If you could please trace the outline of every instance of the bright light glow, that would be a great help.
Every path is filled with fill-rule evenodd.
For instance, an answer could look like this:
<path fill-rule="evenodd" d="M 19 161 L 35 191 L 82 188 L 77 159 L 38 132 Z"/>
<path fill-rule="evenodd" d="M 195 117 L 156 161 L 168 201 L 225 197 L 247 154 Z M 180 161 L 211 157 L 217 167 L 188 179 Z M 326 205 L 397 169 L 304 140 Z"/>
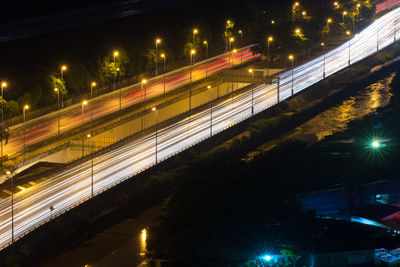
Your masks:
<path fill-rule="evenodd" d="M 334 6 L 338 7 L 336 6 L 338 6 L 338 2 L 334 2 Z"/>
<path fill-rule="evenodd" d="M 142 243 L 145 243 L 147 238 L 147 230 L 145 229 L 144 228 L 141 232 L 141 237 Z"/>
<path fill-rule="evenodd" d="M 87 100 L 84 100 L 82 103 L 82 105 L 87 105 L 88 104 Z"/>
<path fill-rule="evenodd" d="M 332 19 L 330 18 L 328 18 L 327 21 L 328 25 L 330 23 L 332 23 Z"/>
<path fill-rule="evenodd" d="M 165 58 L 165 54 L 161 54 L 161 56 L 160 54 L 161 58 Z"/>
<path fill-rule="evenodd" d="M 59 89 L 58 88 L 54 88 L 54 91 L 57 92 L 58 92 Z"/>
<path fill-rule="evenodd" d="M 291 60 L 295 59 L 294 58 L 294 56 L 293 55 L 289 55 L 288 59 L 289 58 Z"/>
<path fill-rule="evenodd" d="M 154 107 L 153 106 L 152 111 L 156 111 L 156 107 Z"/>
<path fill-rule="evenodd" d="M 267 261 L 269 261 L 273 258 L 269 255 L 266 255 L 262 257 Z"/>
<path fill-rule="evenodd" d="M 379 148 L 381 145 L 379 141 L 375 140 L 371 143 L 371 144 L 373 148 Z"/>
<path fill-rule="evenodd" d="M 9 175 L 12 173 L 10 171 L 6 171 L 6 174 Z"/>
<path fill-rule="evenodd" d="M 253 69 L 250 69 L 248 70 L 250 74 L 251 73 L 253 72 Z"/>
<path fill-rule="evenodd" d="M 343 15 L 347 15 L 347 11 L 343 11 Z"/>
<path fill-rule="evenodd" d="M 67 66 L 66 65 L 62 65 L 61 68 L 62 72 L 63 71 L 67 70 Z"/>
<path fill-rule="evenodd" d="M 194 29 L 193 32 L 195 34 L 199 33 L 198 32 L 198 29 Z"/>
<path fill-rule="evenodd" d="M 234 38 L 232 36 L 229 40 L 230 42 L 234 42 Z"/>
<path fill-rule="evenodd" d="M 295 4 L 294 4 L 296 7 L 300 5 L 299 2 L 295 2 Z"/>
<path fill-rule="evenodd" d="M 323 42 L 321 42 L 321 46 L 325 46 L 325 43 Z"/>
<path fill-rule="evenodd" d="M 207 88 L 210 89 L 211 89 L 211 85 L 208 85 Z"/>
<path fill-rule="evenodd" d="M 146 84 L 147 82 L 146 78 L 145 80 L 144 78 L 142 81 L 142 84 Z"/>
<path fill-rule="evenodd" d="M 272 42 L 273 41 L 273 37 L 271 36 L 269 37 L 268 38 L 268 42 Z"/>
<path fill-rule="evenodd" d="M 203 44 L 206 45 L 209 43 L 206 41 L 204 41 Z"/>
<path fill-rule="evenodd" d="M 235 49 L 233 49 L 233 53 L 236 53 L 238 51 Z"/>
<path fill-rule="evenodd" d="M 160 44 L 161 43 L 161 39 L 157 38 L 159 39 L 156 39 L 156 44 Z"/>
<path fill-rule="evenodd" d="M 302 31 L 298 28 L 296 28 L 295 31 L 296 34 L 298 34 Z"/>
<path fill-rule="evenodd" d="M 349 37 L 351 33 L 348 29 L 348 31 L 346 31 L 346 35 L 349 35 Z"/>
<path fill-rule="evenodd" d="M 230 24 L 232 22 L 229 20 L 227 20 L 227 24 Z"/>
<path fill-rule="evenodd" d="M 92 85 L 94 87 L 97 85 L 96 82 L 92 82 L 91 86 Z"/>
<path fill-rule="evenodd" d="M 114 51 L 113 56 L 115 57 L 119 56 L 119 52 L 118 51 Z"/>
<path fill-rule="evenodd" d="M 196 52 L 196 50 L 192 49 L 191 52 L 191 53 L 193 56 Z"/>
<path fill-rule="evenodd" d="M 361 4 L 358 3 L 356 7 L 358 8 L 361 7 Z"/>
<path fill-rule="evenodd" d="M 87 134 L 87 138 L 91 138 L 91 134 Z"/>
<path fill-rule="evenodd" d="M 2 82 L 1 84 L 1 88 L 2 86 L 3 88 L 7 86 L 7 83 L 6 82 Z"/>
<path fill-rule="evenodd" d="M 271 24 L 275 24 L 275 20 L 271 20 Z"/>
<path fill-rule="evenodd" d="M 120 70 L 119 66 L 118 68 L 117 66 L 116 71 L 119 72 Z"/>
<path fill-rule="evenodd" d="M 306 16 L 306 11 L 303 11 L 302 14 L 304 16 Z"/>

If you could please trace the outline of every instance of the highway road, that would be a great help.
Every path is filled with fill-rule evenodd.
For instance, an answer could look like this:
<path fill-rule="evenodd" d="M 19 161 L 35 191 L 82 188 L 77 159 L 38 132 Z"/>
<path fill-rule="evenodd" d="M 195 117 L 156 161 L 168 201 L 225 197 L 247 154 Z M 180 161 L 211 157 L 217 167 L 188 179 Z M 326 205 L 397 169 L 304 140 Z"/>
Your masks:
<path fill-rule="evenodd" d="M 164 93 L 164 76 L 160 75 L 150 79 L 143 87 L 143 91 L 141 84 L 136 84 L 120 89 L 116 90 L 110 93 L 94 98 L 84 108 L 83 122 L 87 123 L 90 119 L 91 112 L 94 120 L 120 110 L 120 104 L 122 109 L 138 103 L 144 100 L 160 95 Z M 27 146 L 46 139 L 47 138 L 58 134 L 58 111 L 45 115 L 14 126 L 10 127 L 10 138 L 8 143 L 4 148 L 4 155 L 12 156 L 14 154 L 23 151 L 24 137 Z M 229 62 L 234 65 L 239 65 L 242 61 L 243 63 L 255 58 L 259 57 L 259 55 L 253 55 L 249 47 L 238 50 L 235 54 L 228 53 L 209 59 L 209 61 L 202 61 L 192 65 L 192 82 L 203 79 L 207 75 L 216 73 L 230 66 Z M 81 125 L 82 121 L 82 104 L 77 104 L 60 111 L 60 130 L 61 134 L 66 131 Z M 190 83 L 190 67 L 185 67 L 166 74 L 165 83 L 165 91 L 168 92 Z M 29 109 L 27 112 L 27 118 L 29 118 Z M 121 104 L 120 101 L 120 92 L 121 94 Z"/>
<path fill-rule="evenodd" d="M 15 194 L 14 221 L 14 236 L 18 238 L 46 221 L 91 197 L 91 160 L 54 175 L 42 182 L 22 190 Z M 111 187 L 156 164 L 156 134 L 153 133 L 95 158 L 93 162 L 94 169 L 93 182 L 95 195 Z M 233 98 L 215 105 L 212 110 L 212 130 L 213 134 L 224 130 L 241 121 L 251 117 L 252 92 L 254 92 L 254 112 L 258 113 L 276 104 L 278 89 L 277 84 L 259 86 Z M 158 150 L 158 161 L 163 160 L 197 143 L 210 137 L 211 115 L 211 109 L 206 109 L 192 116 L 159 130 L 157 136 Z M 350 63 L 352 64 L 376 52 L 377 46 L 379 50 L 394 42 L 394 30 L 399 26 L 400 8 L 397 8 L 378 19 L 359 34 L 354 36 L 350 41 Z M 287 71 L 279 75 L 280 81 L 279 93 L 280 101 L 291 96 L 292 84 L 292 76 L 294 94 L 323 79 L 323 56 L 295 68 L 293 71 Z M 348 66 L 349 50 L 349 42 L 325 54 L 326 70 L 326 77 Z M 7 246 L 11 241 L 11 197 L 0 200 L 0 246 Z M 51 206 L 54 210 L 50 211 Z"/>

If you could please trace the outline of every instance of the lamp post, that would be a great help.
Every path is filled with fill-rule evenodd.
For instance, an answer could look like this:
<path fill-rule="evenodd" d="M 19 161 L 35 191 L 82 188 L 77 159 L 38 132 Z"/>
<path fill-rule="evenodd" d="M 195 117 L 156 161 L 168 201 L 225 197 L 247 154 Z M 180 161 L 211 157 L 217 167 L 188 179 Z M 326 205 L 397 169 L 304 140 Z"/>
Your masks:
<path fill-rule="evenodd" d="M 60 138 L 60 97 L 59 99 L 60 93 L 59 95 L 60 91 L 58 88 L 54 88 L 54 90 L 57 94 L 57 105 L 58 121 L 58 138 Z"/>
<path fill-rule="evenodd" d="M 323 47 L 323 78 L 325 78 L 325 52 L 326 44 L 323 42 L 321 42 L 321 46 Z"/>
<path fill-rule="evenodd" d="M 210 106 L 211 104 L 210 111 L 210 138 L 212 135 L 212 114 L 213 110 L 212 91 L 212 87 L 213 86 L 209 85 L 208 84 L 207 89 L 210 90 Z"/>
<path fill-rule="evenodd" d="M 93 199 L 94 193 L 94 157 L 93 153 L 94 147 L 94 141 L 95 140 L 91 139 L 91 196 Z M 90 134 L 87 135 L 88 138 L 92 138 L 92 135 Z"/>
<path fill-rule="evenodd" d="M 195 42 L 195 35 L 198 34 L 198 29 L 195 28 L 193 31 L 193 37 L 192 42 L 194 48 Z"/>
<path fill-rule="evenodd" d="M 269 38 L 268 36 L 267 43 L 267 76 L 271 75 L 270 74 L 269 72 L 270 68 L 270 57 L 269 53 L 270 47 L 270 42 L 274 41 L 273 40 L 273 38 L 271 35 Z"/>
<path fill-rule="evenodd" d="M 82 130 L 82 157 L 84 157 L 84 106 L 88 104 L 88 102 L 89 101 L 86 100 L 82 101 L 81 109 L 82 113 L 81 132 Z"/>
<path fill-rule="evenodd" d="M 163 59 L 163 64 L 164 62 L 163 67 L 164 65 L 163 72 L 163 77 L 164 83 L 163 81 L 164 97 L 166 93 L 166 56 L 163 52 L 163 54 L 161 54 L 161 58 Z"/>
<path fill-rule="evenodd" d="M 190 87 L 189 104 L 189 112 L 191 109 L 191 105 L 192 89 L 192 68 L 193 58 L 196 52 L 193 48 L 190 52 Z"/>
<path fill-rule="evenodd" d="M 291 93 L 293 97 L 294 91 L 293 85 L 294 83 L 294 57 L 293 55 L 289 55 L 289 60 L 291 60 L 291 67 L 292 71 L 291 72 L 292 76 L 291 89 Z"/>
<path fill-rule="evenodd" d="M 158 162 L 158 152 L 157 154 L 158 148 L 158 121 L 157 119 L 158 111 L 156 107 L 154 107 L 153 106 L 152 111 L 155 111 L 155 125 L 156 129 L 155 136 L 155 161 L 157 165 Z"/>
<path fill-rule="evenodd" d="M 97 86 L 96 82 L 92 82 L 90 88 L 90 99 L 94 98 L 93 97 L 93 88 Z"/>
<path fill-rule="evenodd" d="M 240 48 L 244 47 L 243 46 L 243 32 L 244 31 L 240 30 L 238 32 L 240 35 L 241 39 L 240 44 Z M 241 65 L 242 63 L 242 52 L 244 51 L 241 51 Z"/>
<path fill-rule="evenodd" d="M 229 49 L 227 50 L 231 51 L 231 46 L 234 41 L 234 39 L 235 38 L 231 37 L 229 39 L 229 48 L 228 46 Z"/>
<path fill-rule="evenodd" d="M 62 65 L 60 68 L 61 70 L 60 75 L 61 73 L 61 81 L 63 84 L 63 75 L 64 71 L 68 70 L 67 69 L 67 66 L 66 65 Z M 64 107 L 63 98 L 63 93 L 61 90 L 61 107 Z"/>
<path fill-rule="evenodd" d="M 208 43 L 209 42 L 205 41 L 202 43 L 205 45 L 206 57 L 206 77 L 207 79 L 208 71 Z"/>
<path fill-rule="evenodd" d="M 348 30 L 347 32 L 346 30 L 346 34 L 348 37 L 348 66 L 350 66 L 350 50 L 351 52 L 350 48 L 351 50 L 350 40 L 351 36 L 351 32 Z"/>
<path fill-rule="evenodd" d="M 145 80 L 144 78 L 141 83 L 141 92 L 143 97 L 142 98 L 142 109 L 143 113 L 141 117 L 141 129 L 143 132 L 144 128 L 144 115 L 145 105 L 144 105 L 146 98 L 146 89 L 145 85 L 147 82 L 146 78 Z"/>
<path fill-rule="evenodd" d="M 155 59 L 156 59 L 155 62 L 156 72 L 155 74 L 157 77 L 158 73 L 158 46 L 161 42 L 161 39 L 157 38 L 155 41 L 155 45 L 156 49 L 155 52 L 156 50 Z"/>
<path fill-rule="evenodd" d="M 118 51 L 114 51 L 113 54 L 113 66 L 114 70 L 117 70 L 116 69 L 116 57 L 120 56 L 119 55 L 119 52 Z M 116 79 L 116 71 L 115 71 L 113 73 L 113 90 L 117 89 L 116 88 L 116 83 L 115 85 Z"/>
<path fill-rule="evenodd" d="M 251 113 L 253 117 L 254 114 L 254 87 L 252 87 L 251 94 Z M 252 68 L 251 67 L 248 71 L 252 76 L 252 80 L 254 80 L 254 72 Z"/>
<path fill-rule="evenodd" d="M 346 16 L 347 15 L 347 11 L 343 11 L 342 16 L 342 20 L 344 24 L 345 15 Z"/>
<path fill-rule="evenodd" d="M 23 164 L 25 161 L 26 145 L 26 129 L 25 125 L 26 117 L 26 112 L 29 108 L 29 105 L 24 105 L 23 110 L 23 118 L 24 126 L 23 143 Z"/>
<path fill-rule="evenodd" d="M 3 92 L 5 87 L 7 87 L 7 83 L 6 82 L 2 82 L 1 85 L 1 96 L 2 100 L 1 107 L 1 127 L 2 131 L 1 142 L 1 167 L 3 164 L 3 159 L 4 161 L 3 154 L 3 142 L 4 124 L 4 97 Z"/>
<path fill-rule="evenodd" d="M 6 174 L 10 177 L 11 185 L 11 219 L 11 231 L 12 243 L 14 243 L 14 192 L 13 177 L 12 172 L 8 171 L 6 171 Z"/>

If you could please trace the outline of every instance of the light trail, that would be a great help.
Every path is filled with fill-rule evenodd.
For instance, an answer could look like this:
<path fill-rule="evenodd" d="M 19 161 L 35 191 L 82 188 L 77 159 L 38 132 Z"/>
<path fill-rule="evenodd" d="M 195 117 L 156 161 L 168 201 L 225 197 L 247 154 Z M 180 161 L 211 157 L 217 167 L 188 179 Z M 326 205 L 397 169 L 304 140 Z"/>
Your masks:
<path fill-rule="evenodd" d="M 58 132 L 58 113 L 56 111 L 47 115 L 39 117 L 17 125 L 10 127 L 10 138 L 8 143 L 4 148 L 4 154 L 10 156 L 23 151 L 23 140 L 24 130 L 26 136 L 25 141 L 27 146 L 46 139 L 53 136 L 57 136 Z M 93 98 L 86 107 L 83 120 L 86 124 L 90 119 L 91 113 L 94 120 L 109 114 L 119 111 L 120 107 L 120 92 L 118 88 L 112 92 Z M 208 63 L 204 60 L 192 65 L 192 82 L 196 82 L 206 77 L 206 69 L 209 76 L 229 67 L 229 61 L 231 54 L 230 52 L 209 59 Z M 80 126 L 82 122 L 81 109 L 81 104 L 79 103 L 60 110 L 60 124 L 61 134 L 76 127 Z M 190 79 L 189 65 L 166 74 L 165 91 L 167 93 L 190 83 Z M 121 102 L 121 106 L 123 109 L 143 101 L 145 92 L 141 90 L 141 84 L 139 83 L 123 88 L 122 87 Z M 162 75 L 149 79 L 144 87 L 147 99 L 164 94 L 164 76 Z M 250 49 L 251 45 L 237 50 L 238 52 L 234 55 L 233 64 L 238 66 L 241 62 L 241 54 L 243 63 L 245 63 L 260 56 L 259 54 L 253 55 Z M 29 111 L 26 116 L 29 118 Z"/>
<path fill-rule="evenodd" d="M 56 216 L 90 198 L 91 194 L 91 162 L 87 161 L 69 169 L 53 175 L 46 180 L 16 194 L 14 204 L 14 212 L 15 238 L 18 239 L 49 220 L 51 215 Z M 144 137 L 94 158 L 94 193 L 98 194 L 148 168 L 155 165 L 155 132 Z M 210 110 L 206 109 L 190 117 L 175 123 L 158 131 L 158 161 L 164 160 L 210 137 Z M 394 30 L 397 26 L 400 13 L 400 7 L 388 13 L 377 20 L 350 41 L 350 60 L 351 64 L 361 60 L 376 52 L 377 48 L 383 49 L 399 38 L 394 35 Z M 215 134 L 224 130 L 239 122 L 251 117 L 252 94 L 250 90 L 217 104 L 213 108 L 212 132 Z M 295 68 L 293 72 L 293 84 L 294 94 L 322 80 L 323 62 L 322 56 Z M 277 104 L 278 90 L 277 84 L 259 86 L 254 89 L 254 113 L 256 114 Z M 349 43 L 346 43 L 326 54 L 326 77 L 348 66 L 348 55 Z M 11 218 L 10 197 L 0 201 L 0 246 L 6 247 L 11 241 Z M 292 80 L 292 71 L 286 71 L 280 75 L 279 97 L 281 101 L 291 96 Z M 48 210 L 50 206 L 54 207 L 53 211 Z"/>

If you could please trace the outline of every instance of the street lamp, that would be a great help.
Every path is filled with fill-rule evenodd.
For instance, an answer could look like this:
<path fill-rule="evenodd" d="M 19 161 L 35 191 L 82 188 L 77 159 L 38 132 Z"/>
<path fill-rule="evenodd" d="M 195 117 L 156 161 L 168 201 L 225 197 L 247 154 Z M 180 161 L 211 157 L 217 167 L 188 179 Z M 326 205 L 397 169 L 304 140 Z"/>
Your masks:
<path fill-rule="evenodd" d="M 90 96 L 91 100 L 93 97 L 93 88 L 97 86 L 96 82 L 92 82 L 91 84 L 90 91 L 91 89 L 90 93 L 91 92 Z"/>
<path fill-rule="evenodd" d="M 146 89 L 145 85 L 147 82 L 146 78 L 145 80 L 144 78 L 141 83 L 141 93 L 143 97 L 142 100 L 142 109 L 143 113 L 141 117 L 141 129 L 143 132 L 144 128 L 144 116 L 145 104 L 144 106 L 146 99 Z M 144 89 L 144 93 L 143 91 Z"/>
<path fill-rule="evenodd" d="M 118 57 L 119 56 L 119 52 L 118 51 L 114 51 L 113 54 L 113 68 L 116 69 L 116 57 Z M 116 87 L 115 81 L 116 79 L 116 73 L 114 70 L 113 75 L 113 88 L 115 91 Z"/>
<path fill-rule="evenodd" d="M 193 48 L 195 44 L 195 35 L 198 34 L 198 29 L 195 28 L 193 31 L 193 39 L 192 44 L 193 42 Z"/>
<path fill-rule="evenodd" d="M 191 104 L 192 88 L 192 66 L 193 58 L 196 52 L 196 50 L 192 49 L 190 52 L 190 88 L 189 105 L 189 112 L 191 109 Z"/>
<path fill-rule="evenodd" d="M 327 19 L 327 24 L 328 24 L 332 23 L 332 19 L 330 18 Z"/>
<path fill-rule="evenodd" d="M 29 108 L 29 105 L 24 105 L 23 110 L 23 120 L 24 124 L 23 145 L 23 164 L 25 161 L 26 145 L 26 129 L 25 125 L 26 117 L 26 112 Z"/>
<path fill-rule="evenodd" d="M 347 14 L 347 11 L 343 11 L 342 16 L 342 20 L 344 24 L 344 19 Z"/>
<path fill-rule="evenodd" d="M 81 108 L 82 114 L 82 121 L 81 125 L 82 137 L 82 158 L 84 155 L 84 106 L 88 104 L 88 102 L 89 101 L 85 100 L 83 101 L 82 102 Z"/>
<path fill-rule="evenodd" d="M 158 45 L 161 43 L 161 39 L 157 38 L 155 41 L 156 53 L 155 57 L 156 61 L 155 59 L 156 73 L 156 77 L 158 74 Z"/>
<path fill-rule="evenodd" d="M 270 47 L 270 42 L 274 41 L 273 40 L 273 38 L 272 36 L 268 37 L 267 42 L 267 76 L 271 75 L 269 74 L 270 66 L 270 57 L 269 53 Z"/>
<path fill-rule="evenodd" d="M 321 42 L 321 46 L 323 47 L 323 78 L 325 78 L 325 52 L 326 44 L 323 42 Z"/>
<path fill-rule="evenodd" d="M 235 38 L 231 37 L 229 39 L 229 52 L 231 49 L 231 45 L 234 41 L 234 39 Z"/>
<path fill-rule="evenodd" d="M 59 99 L 60 93 L 59 95 L 60 90 L 58 88 L 54 88 L 54 90 L 57 94 L 57 104 L 58 120 L 58 138 L 60 138 L 60 97 Z"/>
<path fill-rule="evenodd" d="M 251 113 L 253 117 L 254 114 L 254 86 L 252 86 L 251 95 Z M 252 80 L 254 80 L 254 72 L 252 68 L 251 67 L 248 71 L 252 76 Z"/>
<path fill-rule="evenodd" d="M 348 31 L 346 31 L 346 35 L 348 36 L 348 66 L 350 66 L 350 51 L 351 47 L 350 43 L 351 33 L 348 29 Z"/>
<path fill-rule="evenodd" d="M 334 7 L 337 8 L 341 7 L 340 6 L 338 2 L 336 0 L 334 3 Z"/>
<path fill-rule="evenodd" d="M 211 104 L 210 111 L 210 138 L 212 135 L 212 116 L 213 108 L 212 93 L 212 87 L 213 86 L 209 85 L 208 84 L 207 89 L 210 90 L 210 106 Z"/>
<path fill-rule="evenodd" d="M 237 49 L 233 49 L 231 53 L 231 59 L 232 57 L 231 62 L 231 68 L 233 68 L 234 64 L 234 54 L 236 54 L 237 53 Z"/>
<path fill-rule="evenodd" d="M 205 45 L 206 57 L 206 77 L 207 79 L 208 71 L 208 43 L 209 42 L 205 41 L 202 43 Z"/>
<path fill-rule="evenodd" d="M 11 218 L 11 229 L 12 243 L 14 243 L 14 192 L 13 177 L 12 172 L 8 171 L 6 171 L 6 176 L 7 174 L 10 178 L 11 184 Z"/>
<path fill-rule="evenodd" d="M 275 20 L 271 20 L 271 23 L 272 25 L 275 24 Z"/>
<path fill-rule="evenodd" d="M 94 193 L 94 157 L 93 153 L 94 147 L 94 141 L 91 134 L 88 134 L 87 136 L 89 139 L 92 138 L 91 141 L 91 196 L 93 199 Z"/>
<path fill-rule="evenodd" d="M 306 18 L 306 13 L 307 15 L 306 11 L 303 11 L 302 14 L 303 18 Z"/>
<path fill-rule="evenodd" d="M 240 48 L 244 47 L 243 46 L 243 32 L 244 31 L 240 30 L 238 32 L 240 35 L 241 39 L 240 44 Z M 241 65 L 242 63 L 242 50 L 241 52 Z"/>
<path fill-rule="evenodd" d="M 155 125 L 156 129 L 155 138 L 155 161 L 157 165 L 158 162 L 158 153 L 157 155 L 158 147 L 158 123 L 157 119 L 158 111 L 155 106 L 154 108 L 153 106 L 152 111 L 155 111 Z"/>
<path fill-rule="evenodd" d="M 60 68 L 61 72 L 60 71 L 61 76 L 61 80 L 63 80 L 63 75 L 64 71 L 68 70 L 67 69 L 67 66 L 66 65 L 62 65 Z"/>
<path fill-rule="evenodd" d="M 163 67 L 164 67 L 163 70 L 163 75 L 164 85 L 163 83 L 164 87 L 164 97 L 166 93 L 166 56 L 163 52 L 163 54 L 161 54 L 161 58 L 163 59 L 163 64 L 164 62 Z"/>
<path fill-rule="evenodd" d="M 291 91 L 292 97 L 294 93 L 293 82 L 294 84 L 294 57 L 292 54 L 288 56 L 289 60 L 291 60 L 292 76 Z"/>
<path fill-rule="evenodd" d="M 6 82 L 2 82 L 1 85 L 1 96 L 2 100 L 1 105 L 1 126 L 2 130 L 1 143 L 1 167 L 3 164 L 3 159 L 4 161 L 3 154 L 3 142 L 4 124 L 4 94 L 3 92 L 5 87 L 7 87 L 7 83 Z"/>

